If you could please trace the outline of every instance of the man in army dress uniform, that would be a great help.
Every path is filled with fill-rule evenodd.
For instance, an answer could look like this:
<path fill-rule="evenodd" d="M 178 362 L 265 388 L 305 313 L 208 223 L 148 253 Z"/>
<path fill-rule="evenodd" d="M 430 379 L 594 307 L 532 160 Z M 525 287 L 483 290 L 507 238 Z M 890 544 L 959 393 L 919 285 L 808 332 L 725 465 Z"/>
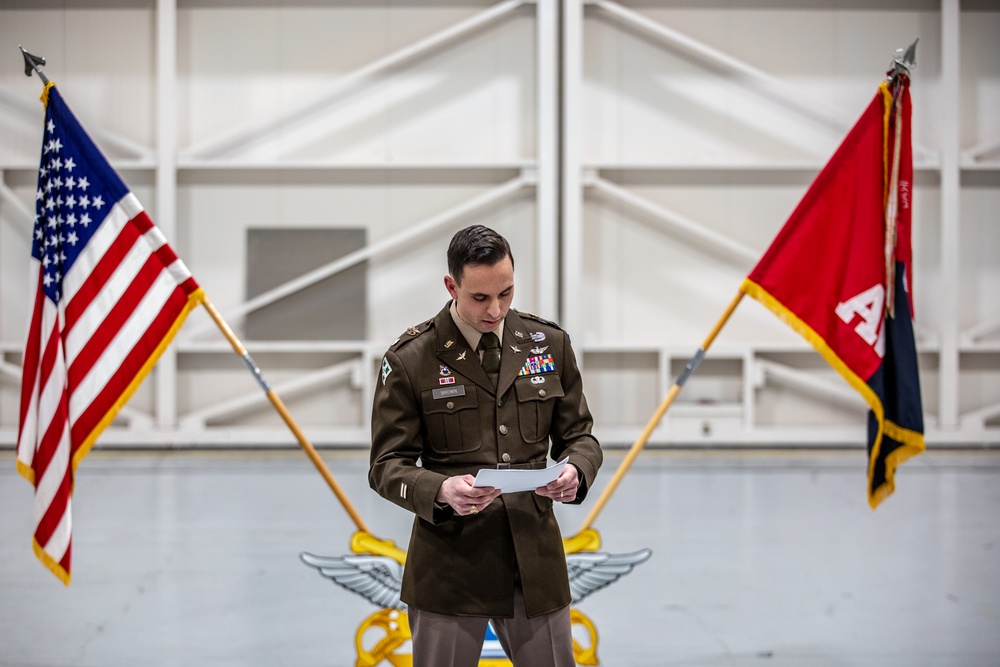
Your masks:
<path fill-rule="evenodd" d="M 491 229 L 478 225 L 459 231 L 450 242 L 445 286 L 453 299 L 433 318 L 406 331 L 384 355 L 373 403 L 370 484 L 380 495 L 415 514 L 400 596 L 408 606 L 414 667 L 473 666 L 478 663 L 488 621 L 492 618 L 499 640 L 516 667 L 574 666 L 569 608 L 571 597 L 560 529 L 553 513 L 553 502 L 581 503 L 592 484 L 604 457 L 591 431 L 593 421 L 584 396 L 580 372 L 567 334 L 553 323 L 510 309 L 514 291 L 513 260 L 508 241 Z M 497 489 L 472 486 L 480 468 L 545 468 L 548 458 L 570 460 L 556 480 L 533 491 L 502 494 Z"/>

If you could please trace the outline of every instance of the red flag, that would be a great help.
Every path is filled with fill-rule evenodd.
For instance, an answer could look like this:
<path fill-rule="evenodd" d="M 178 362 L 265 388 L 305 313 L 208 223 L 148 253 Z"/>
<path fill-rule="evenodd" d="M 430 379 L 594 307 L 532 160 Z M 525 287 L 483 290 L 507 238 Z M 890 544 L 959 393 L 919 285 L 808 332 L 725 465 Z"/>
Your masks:
<path fill-rule="evenodd" d="M 192 308 L 202 301 L 201 289 L 132 194 L 76 120 L 51 82 L 41 97 L 46 109 L 43 145 L 39 171 L 31 265 L 33 305 L 24 353 L 17 455 L 18 471 L 35 486 L 33 546 L 38 558 L 68 586 L 71 575 L 72 530 L 71 503 L 75 470 L 101 433 L 147 375 Z"/>
<path fill-rule="evenodd" d="M 910 145 L 911 106 L 907 76 L 899 75 L 894 94 L 886 81 L 815 181 L 763 257 L 744 282 L 743 290 L 764 304 L 810 342 L 817 351 L 863 396 L 869 407 L 868 465 L 868 499 L 873 508 L 894 491 L 894 471 L 903 461 L 924 450 L 923 425 L 916 351 L 912 328 L 911 218 L 912 160 Z"/>

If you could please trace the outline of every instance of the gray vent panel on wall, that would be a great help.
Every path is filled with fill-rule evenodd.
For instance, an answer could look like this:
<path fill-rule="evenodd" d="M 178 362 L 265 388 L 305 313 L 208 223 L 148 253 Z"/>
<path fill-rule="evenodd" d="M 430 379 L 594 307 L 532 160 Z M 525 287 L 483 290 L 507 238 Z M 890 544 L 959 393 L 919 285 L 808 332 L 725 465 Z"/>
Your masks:
<path fill-rule="evenodd" d="M 249 340 L 364 340 L 366 336 L 365 318 L 367 262 L 362 262 L 249 314 L 246 321 L 246 335 Z M 262 228 L 247 230 L 247 299 L 252 298 L 366 246 L 366 231 L 362 229 L 285 229 Z"/>

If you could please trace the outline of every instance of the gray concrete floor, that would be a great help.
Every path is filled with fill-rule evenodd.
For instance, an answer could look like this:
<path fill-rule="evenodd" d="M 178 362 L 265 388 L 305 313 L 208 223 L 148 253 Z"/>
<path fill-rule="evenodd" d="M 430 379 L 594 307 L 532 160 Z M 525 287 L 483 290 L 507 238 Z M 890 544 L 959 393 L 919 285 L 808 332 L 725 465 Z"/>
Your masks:
<path fill-rule="evenodd" d="M 625 578 L 585 599 L 578 608 L 597 625 L 600 664 L 614 666 L 981 667 L 1000 665 L 1000 453 L 928 452 L 906 463 L 897 474 L 897 491 L 874 513 L 865 503 L 865 454 L 858 452 L 644 452 L 595 524 L 607 552 L 622 553 L 650 547 L 654 556 Z M 324 555 L 348 555 L 353 524 L 303 452 L 140 453 L 93 452 L 82 464 L 75 492 L 73 582 L 67 589 L 36 560 L 30 548 L 32 487 L 15 473 L 13 453 L 0 451 L 0 664 L 7 666 L 189 666 L 354 665 L 355 631 L 376 607 L 323 579 L 296 558 L 302 549 Z M 406 546 L 410 517 L 367 489 L 365 453 L 324 452 L 323 457 L 372 532 Z M 558 508 L 565 535 L 576 533 L 589 511 L 587 506 Z M 608 482 L 623 453 L 610 451 L 602 482 Z"/>

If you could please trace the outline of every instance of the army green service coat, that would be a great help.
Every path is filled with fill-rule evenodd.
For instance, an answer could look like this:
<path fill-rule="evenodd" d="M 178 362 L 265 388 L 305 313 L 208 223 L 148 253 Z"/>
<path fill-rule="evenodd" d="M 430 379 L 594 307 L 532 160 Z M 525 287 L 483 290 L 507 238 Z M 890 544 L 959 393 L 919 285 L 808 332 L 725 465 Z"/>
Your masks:
<path fill-rule="evenodd" d="M 504 493 L 476 515 L 458 515 L 448 506 L 435 503 L 435 497 L 445 478 L 507 463 L 512 466 L 540 468 L 567 457 L 580 471 L 579 504 L 592 484 L 604 457 L 591 431 L 593 421 L 584 396 L 581 377 L 568 336 L 555 324 L 511 309 L 505 319 L 498 386 L 495 391 L 477 357 L 453 321 L 448 304 L 436 317 L 408 330 L 389 348 L 382 361 L 373 403 L 370 485 L 383 497 L 416 514 L 403 575 L 401 600 L 418 609 L 445 614 L 513 618 L 515 572 L 519 572 L 529 618 L 565 607 L 571 600 L 562 536 L 549 499 L 530 492 Z"/>

